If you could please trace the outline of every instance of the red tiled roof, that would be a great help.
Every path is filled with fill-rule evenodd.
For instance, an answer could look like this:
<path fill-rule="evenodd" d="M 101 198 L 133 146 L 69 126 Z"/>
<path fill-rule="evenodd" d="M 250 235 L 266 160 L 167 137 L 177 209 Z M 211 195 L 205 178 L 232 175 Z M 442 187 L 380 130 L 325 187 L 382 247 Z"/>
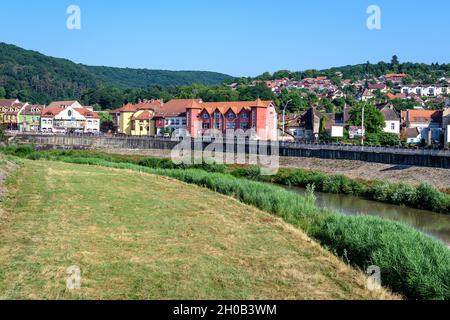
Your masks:
<path fill-rule="evenodd" d="M 396 77 L 400 77 L 402 78 L 407 76 L 407 74 L 402 73 L 400 74 L 386 74 L 385 77 L 388 78 Z"/>
<path fill-rule="evenodd" d="M 266 108 L 273 104 L 273 101 L 263 101 L 259 99 L 255 101 L 247 101 L 225 102 L 216 102 L 202 103 L 201 105 L 202 109 L 205 109 L 208 113 L 213 114 L 217 110 L 224 114 L 231 109 L 235 114 L 239 114 L 243 109 L 250 111 L 252 107 Z"/>
<path fill-rule="evenodd" d="M 410 122 L 423 123 L 428 123 L 433 121 L 436 122 L 440 122 L 442 121 L 443 111 L 439 110 L 407 110 L 406 116 L 406 120 Z"/>
<path fill-rule="evenodd" d="M 99 119 L 100 117 L 97 113 L 88 109 L 84 107 L 80 108 L 74 108 L 75 112 L 76 111 L 86 118 L 88 118 Z"/>
<path fill-rule="evenodd" d="M 118 109 L 112 111 L 109 113 L 133 112 L 135 112 L 139 110 L 147 110 L 152 109 L 154 110 L 161 107 L 163 104 L 161 100 L 152 100 L 150 101 L 145 101 L 134 104 L 129 103 Z"/>
<path fill-rule="evenodd" d="M 0 107 L 9 107 L 13 105 L 14 103 L 15 105 L 16 100 L 14 99 L 1 99 L 0 102 Z"/>
<path fill-rule="evenodd" d="M 386 85 L 384 84 L 369 84 L 368 87 L 370 89 L 385 89 L 386 87 Z"/>
<path fill-rule="evenodd" d="M 171 100 L 155 110 L 157 117 L 175 117 L 181 115 L 186 112 L 187 109 L 201 109 L 203 104 L 201 99 L 175 99 Z"/>
<path fill-rule="evenodd" d="M 149 120 L 153 118 L 153 113 L 150 111 L 147 110 L 141 113 L 141 114 L 137 116 L 132 118 L 132 120 Z"/>
<path fill-rule="evenodd" d="M 44 108 L 41 113 L 41 115 L 42 117 L 51 118 L 55 117 L 58 114 L 63 110 L 61 107 L 57 106 L 50 106 L 45 108 Z"/>

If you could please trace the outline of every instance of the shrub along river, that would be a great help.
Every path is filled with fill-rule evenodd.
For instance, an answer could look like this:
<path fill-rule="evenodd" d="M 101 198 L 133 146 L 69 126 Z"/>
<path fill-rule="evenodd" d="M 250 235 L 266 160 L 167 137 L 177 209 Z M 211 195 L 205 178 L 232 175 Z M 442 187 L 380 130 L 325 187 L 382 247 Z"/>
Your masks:
<path fill-rule="evenodd" d="M 444 242 L 450 248 L 450 215 L 440 214 L 429 211 L 422 210 L 405 207 L 383 203 L 372 201 L 349 195 L 322 193 L 316 191 L 317 202 L 317 206 L 323 208 L 329 208 L 344 214 L 355 215 L 370 215 L 398 221 L 407 224 Z M 288 190 L 304 196 L 306 190 L 302 188 L 292 187 L 284 187 Z"/>

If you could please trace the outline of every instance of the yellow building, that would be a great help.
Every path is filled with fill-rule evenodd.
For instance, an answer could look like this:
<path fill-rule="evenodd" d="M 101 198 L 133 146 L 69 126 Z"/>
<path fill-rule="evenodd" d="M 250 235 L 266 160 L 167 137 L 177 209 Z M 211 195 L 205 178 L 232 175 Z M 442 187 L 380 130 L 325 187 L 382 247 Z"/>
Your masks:
<path fill-rule="evenodd" d="M 155 112 L 151 110 L 139 110 L 132 116 L 131 121 L 131 136 L 147 136 L 154 135 L 156 130 L 155 129 L 155 121 L 153 121 L 154 116 Z"/>
<path fill-rule="evenodd" d="M 120 134 L 136 136 L 153 135 L 155 131 L 155 127 L 153 119 L 156 110 L 158 110 L 164 104 L 159 100 L 152 100 L 150 101 L 144 101 L 137 104 L 128 104 L 119 109 L 111 111 L 116 132 Z"/>

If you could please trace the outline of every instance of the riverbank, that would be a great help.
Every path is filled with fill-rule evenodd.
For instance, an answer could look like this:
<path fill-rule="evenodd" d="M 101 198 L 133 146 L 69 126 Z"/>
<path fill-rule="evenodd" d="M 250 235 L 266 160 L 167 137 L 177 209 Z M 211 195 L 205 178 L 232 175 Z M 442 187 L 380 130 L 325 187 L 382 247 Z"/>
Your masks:
<path fill-rule="evenodd" d="M 280 166 L 283 168 L 292 168 L 316 171 L 331 174 L 341 174 L 353 179 L 374 180 L 379 180 L 397 183 L 404 182 L 415 186 L 423 183 L 427 183 L 445 192 L 450 193 L 450 170 L 445 169 L 411 166 L 396 166 L 383 164 L 349 160 L 335 160 L 312 158 L 280 157 Z M 170 150 L 151 149 L 149 150 L 124 149 L 94 149 L 96 150 L 110 154 L 146 156 L 165 158 L 170 158 Z"/>
<path fill-rule="evenodd" d="M 329 250 L 349 263 L 363 270 L 371 266 L 378 266 L 382 272 L 382 282 L 394 291 L 412 299 L 450 299 L 448 288 L 450 284 L 450 251 L 440 242 L 403 224 L 379 218 L 360 216 L 344 216 L 336 212 L 317 208 L 314 203 L 314 196 L 302 197 L 278 187 L 263 183 L 235 177 L 229 174 L 220 172 L 225 167 L 212 165 L 200 165 L 195 168 L 173 169 L 173 162 L 150 158 L 142 161 L 142 166 L 131 161 L 129 156 L 113 156 L 89 152 L 64 151 L 36 152 L 29 148 L 22 147 L 17 149 L 16 153 L 33 160 L 44 159 L 58 160 L 63 162 L 131 170 L 170 177 L 190 184 L 194 184 L 234 198 L 242 202 L 279 217 L 318 241 Z M 138 157 L 134 156 L 135 161 L 141 162 Z"/>
<path fill-rule="evenodd" d="M 9 213 L 7 221 L 0 228 L 0 299 L 144 299 L 398 299 L 384 289 L 373 291 L 366 288 L 366 279 L 363 273 L 348 266 L 299 230 L 265 212 L 205 189 L 168 178 L 139 172 L 56 162 L 23 160 L 16 179 L 12 182 L 6 205 Z M 66 289 L 66 269 L 74 264 L 81 269 L 81 289 L 72 291 Z"/>

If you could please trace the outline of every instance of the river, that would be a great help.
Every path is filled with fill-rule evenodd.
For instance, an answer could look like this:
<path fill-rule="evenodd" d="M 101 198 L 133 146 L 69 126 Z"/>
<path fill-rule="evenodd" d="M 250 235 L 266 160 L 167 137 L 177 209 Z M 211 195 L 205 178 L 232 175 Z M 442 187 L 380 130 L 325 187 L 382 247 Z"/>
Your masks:
<path fill-rule="evenodd" d="M 323 208 L 328 208 L 345 214 L 354 215 L 370 215 L 398 221 L 408 224 L 416 229 L 428 234 L 435 238 L 440 240 L 450 247 L 450 215 L 440 214 L 429 211 L 422 210 L 389 204 L 369 200 L 349 195 L 333 194 L 316 192 L 317 202 L 317 206 Z M 305 189 L 294 187 L 285 187 L 287 190 L 292 191 L 301 195 L 305 195 Z"/>

